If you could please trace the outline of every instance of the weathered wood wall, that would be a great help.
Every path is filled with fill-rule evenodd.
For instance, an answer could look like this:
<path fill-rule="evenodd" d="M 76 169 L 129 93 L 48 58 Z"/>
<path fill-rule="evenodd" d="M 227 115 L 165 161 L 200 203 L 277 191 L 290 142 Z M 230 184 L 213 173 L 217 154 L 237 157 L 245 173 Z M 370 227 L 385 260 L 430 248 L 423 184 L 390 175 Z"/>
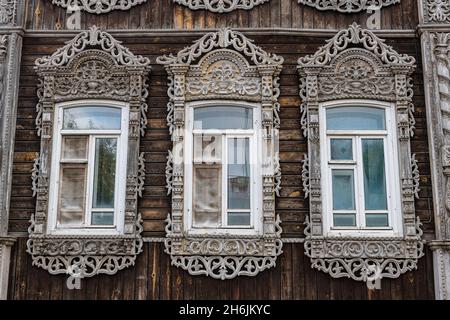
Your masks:
<path fill-rule="evenodd" d="M 309 259 L 303 255 L 303 244 L 284 244 L 283 253 L 279 258 L 276 268 L 264 271 L 256 277 L 241 277 L 226 281 L 216 280 L 202 276 L 190 276 L 187 272 L 171 266 L 168 257 L 163 251 L 163 243 L 145 243 L 143 253 L 137 257 L 136 266 L 121 271 L 113 276 L 102 275 L 81 280 L 81 290 L 68 290 L 66 286 L 67 275 L 50 275 L 47 271 L 31 266 L 31 258 L 26 252 L 26 239 L 21 239 L 15 246 L 11 264 L 9 299 L 107 299 L 219 299 L 223 300 L 260 299 L 346 299 L 434 299 L 432 267 L 432 253 L 427 250 L 426 256 L 421 259 L 418 265 L 418 271 L 410 272 L 397 279 L 382 279 L 381 290 L 368 290 L 365 283 L 344 279 L 332 279 L 327 274 L 311 269 Z"/>
<path fill-rule="evenodd" d="M 117 11 L 102 15 L 82 13 L 81 27 L 86 28 L 94 24 L 102 28 L 111 29 L 182 29 L 187 30 L 194 29 L 224 27 L 243 28 L 292 28 L 315 29 L 341 29 L 355 21 L 365 27 L 367 19 L 370 15 L 366 12 L 351 14 L 339 14 L 328 11 L 320 11 L 314 8 L 296 3 L 298 0 L 271 0 L 250 10 L 238 10 L 230 13 L 222 14 L 211 13 L 204 10 L 193 11 L 186 7 L 176 4 L 171 0 L 149 0 L 145 3 L 137 6 L 128 11 L 121 12 Z M 51 0 L 26 0 L 26 28 L 37 30 L 66 30 L 66 10 L 51 4 Z M 399 4 L 383 8 L 380 15 L 381 21 L 381 29 L 416 29 L 418 22 L 417 0 L 402 0 Z"/>
<path fill-rule="evenodd" d="M 20 80 L 18 116 L 17 123 L 9 231 L 22 237 L 13 248 L 10 284 L 10 298 L 16 299 L 123 298 L 161 299 L 168 298 L 251 298 L 304 299 L 331 298 L 348 299 L 383 298 L 387 299 L 422 298 L 434 298 L 431 253 L 421 259 L 418 270 L 407 274 L 396 280 L 382 280 L 382 291 L 367 291 L 365 284 L 345 279 L 336 280 L 321 272 L 312 270 L 308 259 L 304 257 L 302 244 L 285 244 L 284 251 L 275 270 L 265 271 L 254 278 L 241 278 L 225 282 L 199 277 L 191 277 L 184 271 L 170 266 L 170 259 L 163 251 L 162 244 L 146 243 L 142 254 L 138 257 L 136 266 L 112 276 L 100 276 L 84 280 L 82 290 L 68 291 L 65 286 L 65 276 L 50 276 L 48 272 L 32 266 L 30 256 L 25 252 L 26 233 L 30 216 L 35 210 L 35 202 L 31 190 L 31 171 L 34 157 L 39 150 L 40 142 L 34 126 L 37 78 L 33 70 L 33 65 L 36 58 L 53 53 L 71 37 L 40 35 L 25 35 Z M 250 35 L 261 48 L 286 58 L 281 77 L 281 108 L 280 153 L 282 173 L 282 186 L 281 197 L 277 199 L 276 209 L 283 221 L 284 237 L 303 237 L 303 222 L 308 211 L 308 201 L 304 199 L 301 182 L 301 160 L 306 149 L 306 141 L 301 134 L 296 60 L 301 56 L 315 52 L 327 38 L 284 35 L 273 36 L 268 32 Z M 139 203 L 139 209 L 144 219 L 144 237 L 164 237 L 164 220 L 170 210 L 170 201 L 165 188 L 165 170 L 167 151 L 171 145 L 169 134 L 166 124 L 167 83 L 165 70 L 154 62 L 157 56 L 167 53 L 175 53 L 198 38 L 187 32 L 179 35 L 153 36 L 146 34 L 116 35 L 132 52 L 149 57 L 154 64 L 150 79 L 150 91 L 148 116 L 148 129 L 141 143 L 141 151 L 145 152 L 146 164 L 146 180 L 145 191 Z M 412 150 L 418 160 L 421 175 L 420 188 L 420 198 L 416 202 L 417 213 L 424 223 L 426 237 L 431 238 L 434 234 L 425 112 L 419 41 L 413 36 L 387 40 L 397 51 L 415 56 L 419 65 L 414 75 L 416 134 L 412 140 Z"/>

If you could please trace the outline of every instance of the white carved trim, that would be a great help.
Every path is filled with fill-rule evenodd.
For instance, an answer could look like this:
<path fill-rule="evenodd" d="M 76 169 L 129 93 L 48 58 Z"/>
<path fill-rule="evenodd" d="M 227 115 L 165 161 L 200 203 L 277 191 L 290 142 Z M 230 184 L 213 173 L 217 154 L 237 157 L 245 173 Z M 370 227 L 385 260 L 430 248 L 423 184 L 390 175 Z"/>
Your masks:
<path fill-rule="evenodd" d="M 352 13 L 375 8 L 377 9 L 383 7 L 398 3 L 401 1 L 399 0 L 298 0 L 298 3 L 313 7 L 319 10 L 325 11 L 326 10 L 331 10 L 340 12 L 345 13 Z"/>
<path fill-rule="evenodd" d="M 8 286 L 9 272 L 11 253 L 11 249 L 16 239 L 9 237 L 0 237 L 0 300 L 7 300 Z"/>
<path fill-rule="evenodd" d="M 0 0 L 0 25 L 7 25 L 9 26 L 14 25 L 15 19 L 17 12 L 17 1 L 19 0 Z"/>
<path fill-rule="evenodd" d="M 201 10 L 201 9 L 216 13 L 225 13 L 240 9 L 243 10 L 249 10 L 258 5 L 268 2 L 270 0 L 223 0 L 219 1 L 211 0 L 172 0 L 176 3 L 187 7 L 193 10 Z"/>
<path fill-rule="evenodd" d="M 280 123 L 278 98 L 280 93 L 279 75 L 283 58 L 268 53 L 256 46 L 247 38 L 242 33 L 228 29 L 223 29 L 216 32 L 208 33 L 198 40 L 193 45 L 182 50 L 175 56 L 171 54 L 157 58 L 157 62 L 164 65 L 168 74 L 168 88 L 167 92 L 169 97 L 167 123 L 172 137 L 173 149 L 168 152 L 166 168 L 166 181 L 168 193 L 172 195 L 172 211 L 167 218 L 165 252 L 171 256 L 172 264 L 180 267 L 195 275 L 201 274 L 220 279 L 230 279 L 240 275 L 253 276 L 267 268 L 275 266 L 276 257 L 282 252 L 280 220 L 275 214 L 275 196 L 279 194 L 281 183 L 281 174 L 278 151 L 274 147 L 274 140 L 278 135 L 278 128 Z M 184 164 L 177 159 L 184 149 L 185 109 L 186 103 L 190 101 L 215 100 L 213 99 L 258 102 L 261 106 L 261 127 L 265 133 L 263 139 L 269 148 L 267 158 L 273 160 L 269 169 L 262 177 L 263 201 L 262 217 L 264 227 L 261 235 L 232 234 L 220 235 L 205 234 L 200 236 L 186 235 L 184 224 Z"/>
<path fill-rule="evenodd" d="M 48 270 L 51 274 L 70 273 L 76 265 L 81 271 L 80 277 L 89 277 L 99 274 L 113 274 L 126 267 L 133 265 L 137 255 L 142 251 L 142 220 L 137 211 L 137 202 L 144 188 L 145 172 L 145 162 L 144 153 L 139 153 L 140 136 L 145 133 L 148 90 L 147 78 L 150 71 L 150 59 L 133 54 L 110 35 L 94 26 L 90 30 L 82 32 L 51 56 L 38 58 L 35 63 L 35 69 L 39 77 L 37 93 L 39 100 L 36 108 L 37 112 L 36 124 L 42 142 L 39 156 L 34 163 L 32 173 L 32 183 L 33 195 L 37 196 L 36 213 L 31 216 L 27 246 L 27 252 L 32 256 L 33 264 Z M 123 234 L 117 235 L 56 235 L 47 233 L 49 190 L 49 180 L 51 173 L 51 161 L 55 104 L 61 102 L 84 100 L 82 99 L 102 99 L 127 102 L 129 106 L 128 125 L 128 161 L 126 171 L 125 205 Z"/>
<path fill-rule="evenodd" d="M 450 0 L 419 0 L 421 5 L 421 9 L 419 13 L 424 24 L 446 24 L 450 23 Z"/>
<path fill-rule="evenodd" d="M 75 8 L 77 7 L 81 10 L 83 10 L 89 13 L 93 13 L 98 14 L 107 13 L 114 10 L 128 10 L 137 5 L 147 2 L 147 0 L 51 0 L 53 4 L 66 8 L 70 7 Z"/>
<path fill-rule="evenodd" d="M 305 253 L 311 259 L 312 267 L 328 273 L 333 277 L 349 277 L 355 280 L 364 281 L 373 276 L 368 270 L 377 270 L 379 277 L 394 278 L 405 272 L 416 268 L 418 259 L 423 256 L 422 232 L 420 228 L 420 221 L 415 217 L 414 196 L 418 197 L 419 185 L 419 175 L 417 162 L 410 152 L 410 139 L 413 134 L 414 124 L 412 99 L 413 93 L 411 76 L 415 67 L 415 59 L 410 56 L 399 54 L 370 31 L 363 29 L 354 23 L 347 29 L 340 31 L 313 55 L 303 57 L 298 60 L 298 68 L 300 76 L 300 90 L 302 119 L 301 124 L 305 134 L 308 138 L 308 154 L 302 164 L 302 177 L 305 194 L 309 195 L 310 203 L 310 214 L 305 223 Z M 383 237 L 339 236 L 328 236 L 324 233 L 322 195 L 321 177 L 319 104 L 328 101 L 337 101 L 346 99 L 363 99 L 387 101 L 395 104 L 399 158 L 399 167 L 401 175 L 401 192 L 402 218 L 404 234 L 396 238 Z"/>

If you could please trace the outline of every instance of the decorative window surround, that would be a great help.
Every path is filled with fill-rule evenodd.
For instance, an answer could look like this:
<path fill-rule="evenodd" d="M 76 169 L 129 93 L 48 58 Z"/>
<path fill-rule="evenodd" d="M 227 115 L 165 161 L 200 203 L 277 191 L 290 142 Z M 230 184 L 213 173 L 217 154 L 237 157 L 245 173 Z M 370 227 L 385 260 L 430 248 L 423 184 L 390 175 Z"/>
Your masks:
<path fill-rule="evenodd" d="M 14 24 L 16 16 L 17 8 L 17 1 L 15 0 L 0 0 L 0 26 L 8 25 Z"/>
<path fill-rule="evenodd" d="M 342 30 L 314 54 L 299 59 L 298 68 L 300 79 L 300 89 L 303 133 L 308 139 L 308 154 L 303 166 L 304 187 L 310 199 L 310 216 L 306 218 L 305 241 L 305 253 L 311 259 L 312 267 L 330 274 L 333 278 L 347 277 L 360 281 L 372 280 L 374 275 L 383 278 L 396 278 L 401 274 L 417 268 L 417 260 L 423 256 L 423 245 L 419 217 L 415 218 L 414 199 L 418 191 L 418 180 L 417 165 L 410 151 L 410 138 L 413 134 L 414 124 L 412 99 L 413 93 L 411 75 L 415 68 L 415 58 L 399 54 L 370 31 L 362 28 L 355 23 L 347 29 Z M 379 100 L 394 103 L 396 111 L 399 159 L 403 236 L 387 237 L 365 235 L 327 236 L 323 227 L 323 213 L 321 181 L 319 104 L 328 101 L 337 101 L 345 99 L 358 99 Z"/>
<path fill-rule="evenodd" d="M 431 241 L 429 246 L 433 250 L 436 299 L 450 299 L 450 180 L 450 136 L 449 103 L 448 96 L 450 85 L 450 27 L 447 32 L 433 32 L 426 30 L 421 35 L 422 48 L 423 56 L 423 67 L 428 134 L 430 153 L 433 201 L 436 240 Z"/>
<path fill-rule="evenodd" d="M 421 23 L 428 24 L 450 24 L 450 0 L 419 0 L 419 16 Z"/>
<path fill-rule="evenodd" d="M 137 200 L 142 191 L 144 175 L 143 154 L 139 154 L 140 136 L 145 133 L 148 90 L 147 79 L 150 68 L 150 59 L 133 54 L 111 35 L 94 27 L 79 34 L 51 56 L 39 58 L 35 61 L 35 69 L 39 77 L 37 113 L 36 122 L 38 133 L 41 137 L 41 148 L 39 156 L 36 160 L 32 174 L 33 193 L 37 196 L 36 213 L 31 217 L 29 231 L 30 238 L 27 243 L 28 251 L 32 256 L 33 264 L 48 270 L 51 274 L 68 273 L 77 265 L 81 271 L 80 277 L 89 277 L 100 273 L 113 274 L 126 267 L 133 265 L 136 257 L 142 250 L 142 222 L 137 210 Z M 101 235 L 96 233 L 79 235 L 63 235 L 49 234 L 48 230 L 49 186 L 51 171 L 51 162 L 55 104 L 63 102 L 75 102 L 84 99 L 101 99 L 125 102 L 129 105 L 127 180 L 126 184 L 124 233 L 117 235 Z"/>
<path fill-rule="evenodd" d="M 167 120 L 173 143 L 173 149 L 169 153 L 166 171 L 168 192 L 172 194 L 172 213 L 168 215 L 166 231 L 165 252 L 170 254 L 173 265 L 183 268 L 193 275 L 206 275 L 218 279 L 231 279 L 239 275 L 254 276 L 264 270 L 275 266 L 277 257 L 282 251 L 280 219 L 275 213 L 275 196 L 280 187 L 280 175 L 278 157 L 269 156 L 274 154 L 274 138 L 277 133 L 279 125 L 278 111 L 279 79 L 283 58 L 267 53 L 255 45 L 241 33 L 226 28 L 219 31 L 208 33 L 192 45 L 180 51 L 176 56 L 170 55 L 159 57 L 156 62 L 164 65 L 168 74 L 169 87 L 168 92 L 169 99 Z M 262 176 L 263 227 L 260 235 L 215 234 L 188 235 L 184 223 L 184 185 L 185 181 L 184 164 L 181 156 L 184 147 L 185 121 L 185 106 L 189 101 L 224 100 L 258 102 L 261 107 L 261 129 L 265 132 L 263 139 L 267 153 L 262 157 L 271 161 Z M 256 91 L 252 89 L 255 83 L 257 83 Z M 223 74 L 224 69 L 230 71 Z"/>
<path fill-rule="evenodd" d="M 140 4 L 147 2 L 147 0 L 51 0 L 53 4 L 66 8 L 76 8 L 76 7 L 89 13 L 93 13 L 98 14 L 107 13 L 114 10 L 128 10 L 133 7 Z"/>
<path fill-rule="evenodd" d="M 373 8 L 379 8 L 390 5 L 395 4 L 400 2 L 400 0 L 298 0 L 298 3 L 313 7 L 319 10 L 325 11 L 326 10 L 332 10 L 344 13 L 352 13 L 370 9 Z"/>
<path fill-rule="evenodd" d="M 225 13 L 240 9 L 243 10 L 249 10 L 261 4 L 268 2 L 270 0 L 224 0 L 220 1 L 208 0 L 173 0 L 174 2 L 184 6 L 188 7 L 192 10 L 198 10 L 202 9 L 207 10 L 211 12 L 218 13 Z"/>

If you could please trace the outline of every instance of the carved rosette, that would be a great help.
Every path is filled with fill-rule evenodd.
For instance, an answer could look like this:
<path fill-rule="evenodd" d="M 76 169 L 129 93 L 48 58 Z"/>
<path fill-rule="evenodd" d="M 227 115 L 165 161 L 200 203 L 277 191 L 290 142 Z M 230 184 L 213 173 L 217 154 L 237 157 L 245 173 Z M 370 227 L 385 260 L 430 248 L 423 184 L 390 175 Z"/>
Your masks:
<path fill-rule="evenodd" d="M 144 153 L 139 153 L 140 136 L 145 133 L 148 90 L 147 79 L 150 68 L 150 59 L 134 55 L 109 34 L 94 27 L 87 31 L 83 31 L 52 55 L 36 59 L 35 69 L 39 77 L 37 93 L 39 100 L 36 108 L 37 112 L 36 122 L 38 133 L 41 137 L 41 148 L 40 153 L 34 164 L 32 172 L 32 185 L 33 193 L 37 198 L 35 215 L 32 216 L 29 230 L 28 251 L 33 256 L 33 264 L 48 270 L 52 274 L 73 272 L 69 269 L 77 267 L 81 272 L 79 277 L 89 277 L 101 273 L 112 274 L 128 266 L 133 265 L 137 254 L 142 251 L 142 222 L 137 210 L 137 202 L 143 191 L 145 175 Z M 125 218 L 124 233 L 120 235 L 93 235 L 61 236 L 47 233 L 48 196 L 53 139 L 52 132 L 55 107 L 56 102 L 75 101 L 82 99 L 103 99 L 128 102 L 129 106 L 128 153 L 127 176 L 125 202 Z"/>
<path fill-rule="evenodd" d="M 394 278 L 405 272 L 416 268 L 418 259 L 423 255 L 423 244 L 421 240 L 420 221 L 415 217 L 414 198 L 418 196 L 419 186 L 419 175 L 417 161 L 410 151 L 410 139 L 413 134 L 414 124 L 412 98 L 413 94 L 411 75 L 415 68 L 415 59 L 410 56 L 399 54 L 370 31 L 353 24 L 347 29 L 340 31 L 313 55 L 300 58 L 298 62 L 298 69 L 300 77 L 300 96 L 302 100 L 301 110 L 302 114 L 301 123 L 304 133 L 308 138 L 308 154 L 303 162 L 302 178 L 305 194 L 309 194 L 310 204 L 310 215 L 306 221 L 307 227 L 305 231 L 305 252 L 310 257 L 313 267 L 328 273 L 334 277 L 349 277 L 355 280 L 366 281 L 372 275 L 369 271 L 378 270 L 379 276 Z M 326 236 L 323 229 L 323 217 L 321 181 L 319 103 L 344 99 L 369 99 L 387 101 L 395 104 L 398 131 L 399 165 L 401 176 L 401 198 L 404 236 L 396 238 L 378 238 Z"/>
<path fill-rule="evenodd" d="M 53 4 L 57 5 L 72 11 L 79 10 L 85 11 L 89 13 L 93 13 L 98 14 L 107 13 L 114 10 L 128 10 L 137 5 L 147 2 L 147 0 L 51 0 Z"/>
<path fill-rule="evenodd" d="M 345 13 L 351 13 L 358 12 L 371 9 L 372 10 L 379 9 L 383 7 L 398 3 L 401 1 L 399 0 L 298 0 L 298 3 L 312 7 L 323 11 L 327 10 L 331 10 L 340 12 Z"/>
<path fill-rule="evenodd" d="M 216 32 L 210 32 L 190 46 L 180 51 L 176 56 L 170 55 L 159 57 L 157 61 L 165 66 L 169 82 L 168 94 L 169 98 L 167 119 L 169 128 L 172 135 L 173 147 L 167 158 L 166 177 L 168 193 L 172 195 L 172 211 L 167 220 L 165 250 L 171 257 L 172 264 L 182 268 L 194 275 L 205 275 L 224 280 L 241 275 L 253 276 L 264 270 L 275 266 L 276 258 L 282 251 L 280 219 L 275 215 L 275 196 L 280 191 L 281 177 L 278 152 L 275 148 L 275 140 L 278 134 L 279 120 L 279 104 L 277 100 L 279 95 L 279 76 L 283 59 L 275 55 L 271 55 L 256 46 L 241 33 L 226 28 Z M 261 129 L 264 129 L 263 147 L 270 162 L 263 173 L 262 181 L 263 217 L 263 230 L 261 235 L 239 235 L 221 234 L 187 235 L 187 228 L 184 224 L 184 165 L 182 157 L 184 145 L 184 127 L 185 103 L 202 100 L 227 100 L 256 102 L 261 104 Z"/>

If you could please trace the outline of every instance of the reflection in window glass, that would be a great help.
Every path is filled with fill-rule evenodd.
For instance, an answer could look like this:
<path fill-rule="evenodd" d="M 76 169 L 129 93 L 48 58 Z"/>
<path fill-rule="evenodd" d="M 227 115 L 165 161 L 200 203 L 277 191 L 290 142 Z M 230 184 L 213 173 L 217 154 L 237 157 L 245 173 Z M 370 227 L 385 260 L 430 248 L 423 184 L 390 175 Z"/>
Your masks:
<path fill-rule="evenodd" d="M 241 107 L 227 107 L 216 106 L 212 107 L 200 107 L 194 109 L 194 129 L 251 129 L 253 126 L 253 113 L 251 108 Z"/>
<path fill-rule="evenodd" d="M 121 109 L 119 108 L 99 106 L 82 106 L 80 107 L 75 107 L 65 108 L 63 112 L 63 129 L 76 130 L 121 130 Z"/>
<path fill-rule="evenodd" d="M 221 167 L 212 165 L 194 166 L 194 179 L 193 202 L 194 206 L 193 219 L 193 226 L 197 228 L 209 228 L 218 227 L 220 222 L 221 204 Z"/>
<path fill-rule="evenodd" d="M 228 209 L 250 209 L 250 174 L 249 151 L 249 138 L 230 138 L 228 141 Z"/>
<path fill-rule="evenodd" d="M 340 107 L 328 108 L 326 112 L 326 120 L 327 130 L 385 130 L 386 126 L 385 121 L 385 114 L 384 109 L 379 108 L 350 106 L 352 107 Z"/>

